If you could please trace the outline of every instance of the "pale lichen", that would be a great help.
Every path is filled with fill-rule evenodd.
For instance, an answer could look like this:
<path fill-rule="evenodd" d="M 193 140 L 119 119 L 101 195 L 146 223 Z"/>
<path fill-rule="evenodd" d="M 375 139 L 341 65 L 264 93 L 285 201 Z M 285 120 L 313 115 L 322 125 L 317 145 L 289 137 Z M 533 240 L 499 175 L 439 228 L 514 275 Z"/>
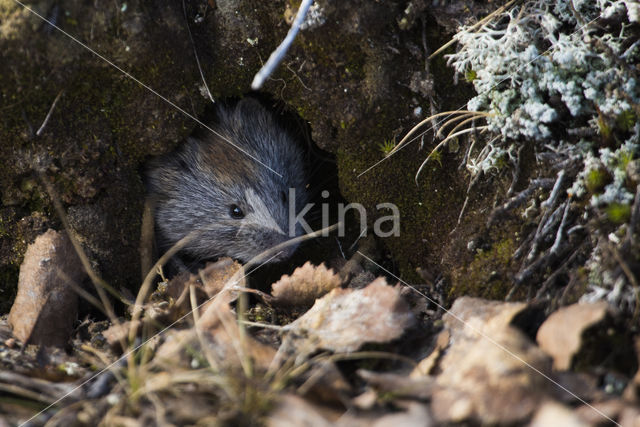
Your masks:
<path fill-rule="evenodd" d="M 465 165 L 473 176 L 495 170 L 507 160 L 518 169 L 519 154 L 526 145 L 535 153 L 541 175 L 559 171 L 555 187 L 562 188 L 561 196 L 555 190 L 542 205 L 538 229 L 533 235 L 526 260 L 516 279 L 522 281 L 538 275 L 545 278 L 544 270 L 558 265 L 558 261 L 573 254 L 571 239 L 587 242 L 592 249 L 586 264 L 588 274 L 586 299 L 605 299 L 614 304 L 638 309 L 637 292 L 628 271 L 622 271 L 620 264 L 602 259 L 624 258 L 633 243 L 633 229 L 628 230 L 629 222 L 637 221 L 640 209 L 637 192 L 638 176 L 630 172 L 639 168 L 640 140 L 640 88 L 637 81 L 640 58 L 640 37 L 635 25 L 640 15 L 638 2 L 625 0 L 528 0 L 494 16 L 483 25 L 463 27 L 455 36 L 459 46 L 456 53 L 447 55 L 448 63 L 472 83 L 478 94 L 467 103 L 467 110 L 485 113 L 486 129 L 494 134 L 484 146 L 473 151 L 471 142 Z M 533 186 L 511 199 L 531 197 L 536 193 Z M 591 230 L 588 237 L 578 240 L 579 230 L 586 226 Z M 543 251 L 549 241 L 553 243 L 548 255 Z M 608 226 L 600 227 L 604 218 Z"/>

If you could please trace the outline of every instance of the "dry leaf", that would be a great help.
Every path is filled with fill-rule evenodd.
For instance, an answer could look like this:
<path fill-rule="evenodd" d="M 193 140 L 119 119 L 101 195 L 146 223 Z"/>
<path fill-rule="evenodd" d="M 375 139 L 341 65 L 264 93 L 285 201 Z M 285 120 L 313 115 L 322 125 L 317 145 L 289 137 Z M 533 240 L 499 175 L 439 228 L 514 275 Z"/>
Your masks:
<path fill-rule="evenodd" d="M 356 290 L 336 288 L 316 302 L 310 310 L 291 324 L 291 332 L 306 339 L 292 340 L 299 353 L 309 354 L 320 348 L 337 352 L 353 352 L 366 343 L 384 343 L 400 337 L 415 320 L 407 304 L 402 298 L 398 287 L 389 286 L 384 278 L 378 278 L 363 289 Z"/>
<path fill-rule="evenodd" d="M 539 345 L 547 354 L 551 355 L 554 361 L 553 365 L 555 370 L 566 370 L 570 368 L 574 356 L 579 352 L 582 345 L 582 336 L 585 331 L 599 322 L 603 321 L 607 314 L 608 306 L 606 302 L 591 304 L 574 304 L 570 306 L 561 308 L 549 316 L 539 329 L 536 338 Z"/>
<path fill-rule="evenodd" d="M 430 355 L 419 362 L 419 363 L 413 370 L 410 375 L 411 378 L 421 378 L 419 377 L 430 375 L 434 367 L 435 367 L 443 352 L 449 344 L 450 334 L 448 330 L 444 330 L 438 334 L 435 347 Z"/>
<path fill-rule="evenodd" d="M 206 267 L 199 271 L 198 275 L 202 281 L 205 291 L 210 298 L 220 292 L 228 281 L 239 271 L 242 266 L 236 261 L 228 257 L 224 257 L 213 263 L 207 263 Z M 240 281 L 238 280 L 237 286 L 245 286 L 245 281 L 243 276 Z"/>
<path fill-rule="evenodd" d="M 224 257 L 213 263 L 207 263 L 205 267 L 196 274 L 192 274 L 185 270 L 172 278 L 169 282 L 164 292 L 175 300 L 179 300 L 187 292 L 189 287 L 193 285 L 201 292 L 203 291 L 209 298 L 215 295 L 222 290 L 224 286 L 229 280 L 242 266 L 237 262 L 228 257 Z M 244 286 L 244 280 L 239 280 L 237 286 Z M 202 302 L 201 297 L 197 301 Z M 186 301 L 188 305 L 188 297 Z"/>
<path fill-rule="evenodd" d="M 281 397 L 275 409 L 269 414 L 266 424 L 269 427 L 296 427 L 300 426 L 321 427 L 329 427 L 334 425 L 333 420 L 327 419 L 318 406 L 306 400 L 292 394 L 288 394 Z M 336 413 L 332 418 L 337 419 L 341 413 Z"/>
<path fill-rule="evenodd" d="M 545 402 L 537 411 L 530 425 L 532 427 L 562 426 L 571 427 L 576 427 L 589 426 L 590 424 L 580 420 L 580 419 L 570 408 L 555 402 Z"/>
<path fill-rule="evenodd" d="M 283 305 L 300 306 L 310 306 L 316 299 L 321 297 L 335 288 L 339 287 L 341 283 L 340 277 L 331 270 L 326 268 L 324 264 L 317 266 L 312 265 L 310 262 L 306 262 L 303 266 L 296 269 L 291 276 L 287 275 L 283 275 L 280 280 L 272 285 L 272 294 L 275 298 L 275 301 Z"/>
<path fill-rule="evenodd" d="M 355 372 L 367 382 L 368 386 L 376 390 L 379 395 L 386 395 L 390 394 L 395 397 L 416 399 L 423 400 L 430 398 L 435 387 L 435 383 L 434 379 L 430 377 L 412 378 L 404 374 L 388 373 L 381 373 L 360 369 Z"/>
<path fill-rule="evenodd" d="M 512 319 L 527 306 L 519 303 L 502 303 L 474 298 L 464 297 L 456 300 L 450 311 L 443 319 L 446 327 L 451 333 L 450 345 L 438 366 L 442 371 L 436 378 L 436 383 L 441 387 L 433 392 L 432 409 L 438 422 L 455 422 L 474 420 L 482 424 L 507 424 L 521 422 L 531 415 L 552 385 L 531 367 L 546 374 L 550 373 L 550 359 L 519 330 L 511 325 Z"/>
<path fill-rule="evenodd" d="M 118 324 L 113 324 L 101 333 L 111 347 L 115 348 L 122 342 L 127 342 L 129 334 L 129 332 L 132 327 L 132 321 L 125 321 Z M 143 323 L 142 321 L 136 320 L 134 326 L 137 332 L 139 332 Z"/>

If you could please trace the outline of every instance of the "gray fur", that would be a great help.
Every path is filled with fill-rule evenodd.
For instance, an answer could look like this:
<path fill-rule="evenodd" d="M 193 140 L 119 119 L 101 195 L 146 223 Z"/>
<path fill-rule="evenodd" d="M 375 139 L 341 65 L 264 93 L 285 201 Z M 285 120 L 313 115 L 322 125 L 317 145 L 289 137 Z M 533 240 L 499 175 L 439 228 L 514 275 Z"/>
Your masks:
<path fill-rule="evenodd" d="M 210 126 L 247 152 L 282 175 L 282 178 L 209 131 L 200 139 L 190 138 L 174 152 L 153 161 L 147 173 L 149 192 L 154 204 L 157 240 L 161 250 L 165 250 L 195 229 L 198 234 L 183 248 L 183 253 L 198 260 L 228 256 L 245 262 L 270 247 L 289 239 L 289 187 L 296 189 L 296 207 L 299 211 L 306 202 L 305 178 L 302 154 L 298 145 L 276 122 L 272 114 L 255 99 L 245 98 L 232 107 L 220 106 L 217 111 L 218 121 Z M 243 210 L 245 217 L 237 220 L 230 215 L 230 206 L 236 204 Z M 287 259 L 296 248 L 292 247 L 275 260 Z M 302 233 L 299 224 L 295 234 Z"/>

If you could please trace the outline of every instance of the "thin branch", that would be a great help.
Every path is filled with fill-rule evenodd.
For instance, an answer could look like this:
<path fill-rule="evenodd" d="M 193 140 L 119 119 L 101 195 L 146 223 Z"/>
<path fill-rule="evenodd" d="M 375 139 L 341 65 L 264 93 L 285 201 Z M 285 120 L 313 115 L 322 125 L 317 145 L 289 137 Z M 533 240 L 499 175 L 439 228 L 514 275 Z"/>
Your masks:
<path fill-rule="evenodd" d="M 255 76 L 251 85 L 252 90 L 259 90 L 267 79 L 273 72 L 283 59 L 287 51 L 293 42 L 303 22 L 307 12 L 314 0 L 302 0 L 294 21 L 286 37 L 282 42 L 270 56 L 266 63 Z"/>
<path fill-rule="evenodd" d="M 61 90 L 56 97 L 53 102 L 42 124 L 35 134 L 36 136 L 40 136 L 41 135 L 49 120 L 56 105 L 60 98 L 63 93 L 63 90 Z"/>

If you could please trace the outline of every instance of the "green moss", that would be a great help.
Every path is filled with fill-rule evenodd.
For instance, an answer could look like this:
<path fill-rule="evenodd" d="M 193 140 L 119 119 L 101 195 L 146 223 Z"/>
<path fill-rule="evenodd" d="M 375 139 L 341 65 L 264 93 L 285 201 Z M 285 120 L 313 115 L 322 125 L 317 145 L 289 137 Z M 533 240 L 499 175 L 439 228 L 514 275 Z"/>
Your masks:
<path fill-rule="evenodd" d="M 472 83 L 477 77 L 477 72 L 474 70 L 467 70 L 469 71 L 465 72 L 465 79 L 468 83 Z"/>
<path fill-rule="evenodd" d="M 632 110 L 626 110 L 619 114 L 616 118 L 616 124 L 619 129 L 626 132 L 632 129 L 637 121 L 636 113 Z"/>
<path fill-rule="evenodd" d="M 478 250 L 472 262 L 467 266 L 462 266 L 454 275 L 454 282 L 450 291 L 450 298 L 453 299 L 458 296 L 467 295 L 482 297 L 492 299 L 503 299 L 513 285 L 509 273 L 511 268 L 513 252 L 517 249 L 513 236 L 494 243 L 488 250 Z"/>
<path fill-rule="evenodd" d="M 591 169 L 587 174 L 585 182 L 586 187 L 589 192 L 595 194 L 601 193 L 606 185 L 611 182 L 611 178 L 607 171 L 599 169 Z"/>
<path fill-rule="evenodd" d="M 628 204 L 612 203 L 606 207 L 606 212 L 608 220 L 616 224 L 621 224 L 625 223 L 630 220 L 631 212 L 631 208 Z"/>
<path fill-rule="evenodd" d="M 385 155 L 387 155 L 395 148 L 396 144 L 395 140 L 390 139 L 386 139 L 381 143 L 378 144 L 378 147 L 381 152 Z"/>

